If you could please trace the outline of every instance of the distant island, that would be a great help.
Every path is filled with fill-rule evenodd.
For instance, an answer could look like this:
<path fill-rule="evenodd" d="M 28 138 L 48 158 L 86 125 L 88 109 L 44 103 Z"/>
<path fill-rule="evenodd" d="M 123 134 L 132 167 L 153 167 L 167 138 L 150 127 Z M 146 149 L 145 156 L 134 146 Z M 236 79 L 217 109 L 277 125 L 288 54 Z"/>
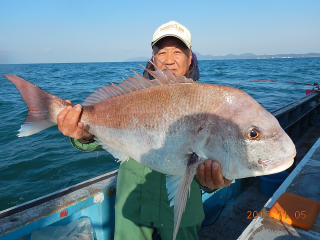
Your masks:
<path fill-rule="evenodd" d="M 198 60 L 222 60 L 243 59 L 268 59 L 289 58 L 305 58 L 316 57 L 320 57 L 320 53 L 316 53 L 296 54 L 287 54 L 267 55 L 256 55 L 251 53 L 247 53 L 238 55 L 233 54 L 229 54 L 225 56 L 221 56 L 203 55 L 199 53 L 195 52 L 196 55 Z M 125 62 L 141 62 L 146 61 L 151 57 L 134 57 L 136 58 L 132 58 L 125 60 L 123 61 Z"/>

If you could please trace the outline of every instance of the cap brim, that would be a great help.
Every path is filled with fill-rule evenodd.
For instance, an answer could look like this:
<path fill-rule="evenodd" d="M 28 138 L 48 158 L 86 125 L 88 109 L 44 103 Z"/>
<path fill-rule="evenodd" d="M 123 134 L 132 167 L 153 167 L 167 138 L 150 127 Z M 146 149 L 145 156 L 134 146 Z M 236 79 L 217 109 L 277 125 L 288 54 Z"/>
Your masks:
<path fill-rule="evenodd" d="M 191 49 L 191 45 L 189 48 L 188 43 L 178 36 L 173 34 L 166 34 L 168 35 L 164 35 L 159 38 L 153 42 L 152 41 L 152 45 L 151 43 L 152 47 L 160 40 L 166 37 L 170 36 L 175 37 L 182 41 L 187 47 L 189 49 Z"/>

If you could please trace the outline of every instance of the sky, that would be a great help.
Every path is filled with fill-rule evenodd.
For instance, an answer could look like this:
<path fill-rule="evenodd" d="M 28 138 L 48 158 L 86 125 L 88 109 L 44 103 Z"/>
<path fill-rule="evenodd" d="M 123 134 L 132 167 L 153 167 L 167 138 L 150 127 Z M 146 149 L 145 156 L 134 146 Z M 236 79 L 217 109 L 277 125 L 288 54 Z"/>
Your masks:
<path fill-rule="evenodd" d="M 320 0 L 231 0 L 159 1 L 119 1 L 96 0 L 92 1 L 72 0 L 39 1 L 31 0 L 0 0 L 0 64 L 23 63 L 60 63 L 83 62 L 117 62 L 136 57 L 151 57 L 151 42 L 154 31 L 162 24 L 172 20 L 177 21 L 189 29 L 192 35 L 192 50 L 205 55 L 210 54 L 214 56 L 233 54 L 253 53 L 259 55 L 263 54 L 320 53 Z"/>

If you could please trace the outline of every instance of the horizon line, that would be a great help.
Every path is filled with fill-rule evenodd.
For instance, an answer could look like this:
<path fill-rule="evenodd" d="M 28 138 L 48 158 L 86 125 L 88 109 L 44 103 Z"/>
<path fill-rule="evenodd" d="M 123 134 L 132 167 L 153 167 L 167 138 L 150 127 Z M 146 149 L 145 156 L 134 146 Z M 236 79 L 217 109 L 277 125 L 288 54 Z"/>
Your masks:
<path fill-rule="evenodd" d="M 146 60 L 136 61 L 130 61 L 130 59 L 140 58 L 144 58 L 142 57 L 134 57 L 121 61 L 103 61 L 83 62 L 50 62 L 36 63 L 38 62 L 30 63 L 0 63 L 0 65 L 4 65 L 27 64 L 69 64 L 76 63 L 74 64 L 85 63 L 110 63 L 129 62 L 148 62 L 148 57 L 146 57 Z M 203 55 L 203 54 L 196 52 L 202 56 L 206 56 L 210 55 L 213 57 L 225 57 L 230 55 L 239 56 L 247 54 L 251 54 L 257 56 L 268 56 L 287 55 L 300 55 L 315 54 L 319 54 L 320 56 L 320 53 L 316 53 L 314 52 L 298 54 L 297 53 L 283 54 L 266 54 L 258 55 L 251 53 L 243 53 L 238 55 L 236 54 L 230 54 L 224 55 L 214 56 L 210 54 Z M 242 58 L 237 58 L 233 59 L 231 58 L 229 59 L 213 59 L 199 60 L 198 58 L 198 61 L 208 61 L 235 60 L 258 60 L 277 59 L 281 59 L 279 58 L 273 58 L 261 59 L 257 58 L 249 59 L 251 58 L 246 58 L 240 59 Z M 290 57 L 293 58 L 316 58 L 314 57 Z M 288 59 L 286 58 L 280 58 L 283 59 Z"/>

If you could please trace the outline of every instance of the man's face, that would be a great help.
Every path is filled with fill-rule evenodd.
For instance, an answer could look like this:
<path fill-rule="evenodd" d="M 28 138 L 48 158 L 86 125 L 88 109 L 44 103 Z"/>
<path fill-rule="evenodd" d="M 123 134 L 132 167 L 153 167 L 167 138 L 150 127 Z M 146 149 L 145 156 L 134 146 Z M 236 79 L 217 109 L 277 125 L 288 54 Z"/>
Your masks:
<path fill-rule="evenodd" d="M 159 41 L 153 49 L 153 56 L 155 56 L 161 61 L 174 73 L 180 75 L 184 76 L 188 72 L 192 57 L 192 52 L 186 47 L 182 41 L 174 37 L 165 37 Z M 154 64 L 162 70 L 167 70 L 160 62 L 153 58 Z"/>

